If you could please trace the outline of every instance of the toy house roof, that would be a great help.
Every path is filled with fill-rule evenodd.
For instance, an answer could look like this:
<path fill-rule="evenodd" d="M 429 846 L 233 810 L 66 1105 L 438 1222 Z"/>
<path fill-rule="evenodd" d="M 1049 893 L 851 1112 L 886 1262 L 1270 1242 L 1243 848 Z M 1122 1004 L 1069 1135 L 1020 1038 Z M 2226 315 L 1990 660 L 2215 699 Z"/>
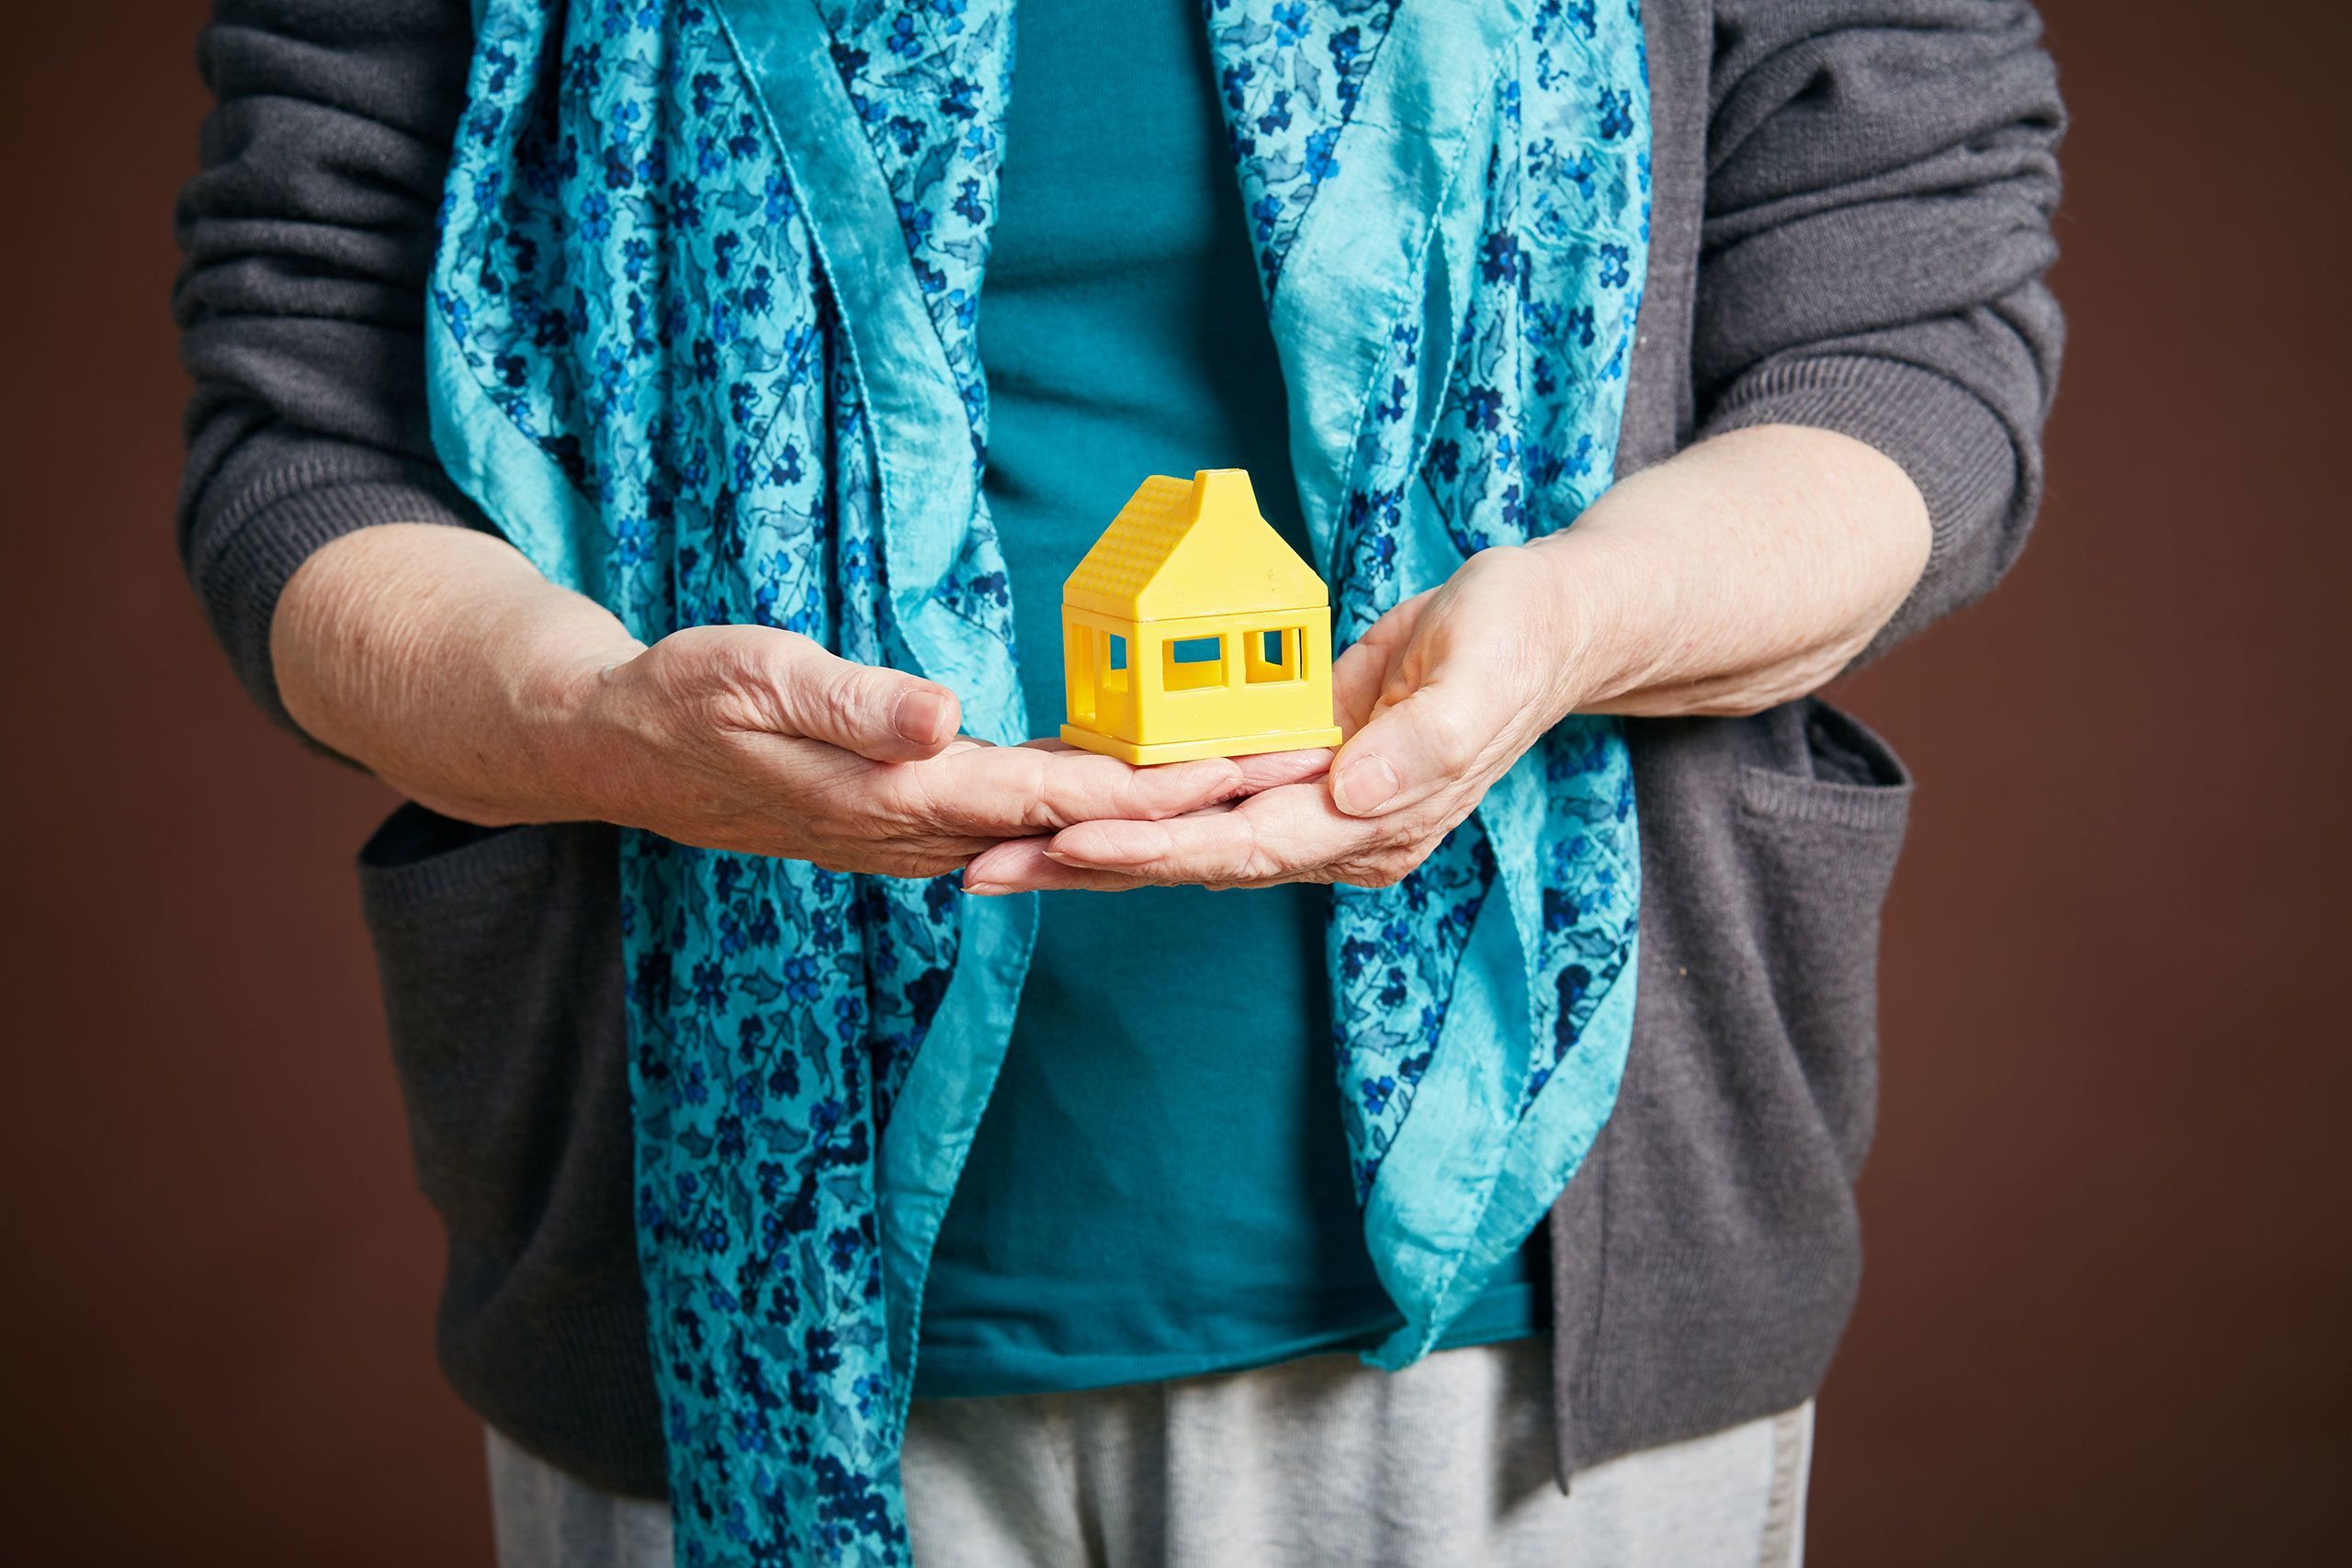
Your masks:
<path fill-rule="evenodd" d="M 1190 481 L 1159 475 L 1146 479 L 1067 581 L 1063 595 L 1065 604 L 1136 621 L 1328 607 L 1328 592 L 1322 580 L 1260 514 L 1247 471 L 1231 468 L 1197 471 Z"/>

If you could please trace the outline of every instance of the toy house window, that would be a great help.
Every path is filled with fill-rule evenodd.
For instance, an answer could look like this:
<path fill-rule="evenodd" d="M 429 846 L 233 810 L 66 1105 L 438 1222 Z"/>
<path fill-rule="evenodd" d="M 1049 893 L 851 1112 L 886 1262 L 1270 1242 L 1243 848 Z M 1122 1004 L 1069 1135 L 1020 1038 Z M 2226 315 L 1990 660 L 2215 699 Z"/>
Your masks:
<path fill-rule="evenodd" d="M 1221 687 L 1227 683 L 1223 636 L 1172 639 L 1164 645 L 1163 689 L 1170 692 Z"/>
<path fill-rule="evenodd" d="M 1127 639 L 1122 636 L 1098 631 L 1094 634 L 1097 668 L 1100 671 L 1099 684 L 1106 691 L 1124 693 L 1129 689 Z"/>
<path fill-rule="evenodd" d="M 1249 633 L 1245 638 L 1245 681 L 1251 684 L 1297 681 L 1305 678 L 1302 633 L 1298 627 Z"/>

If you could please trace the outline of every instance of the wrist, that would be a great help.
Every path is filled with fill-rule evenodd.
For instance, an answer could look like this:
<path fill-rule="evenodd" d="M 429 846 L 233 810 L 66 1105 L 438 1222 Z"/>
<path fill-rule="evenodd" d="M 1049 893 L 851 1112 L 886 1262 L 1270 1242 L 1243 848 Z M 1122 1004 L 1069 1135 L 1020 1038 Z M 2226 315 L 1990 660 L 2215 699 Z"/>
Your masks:
<path fill-rule="evenodd" d="M 491 536 L 439 525 L 390 524 L 359 529 L 322 547 L 288 580 L 271 625 L 274 669 L 289 715 L 321 743 L 367 766 L 403 793 L 438 810 L 487 825 L 604 816 L 617 745 L 604 676 L 642 649 L 619 621 L 594 603 L 547 581 L 513 547 Z"/>
<path fill-rule="evenodd" d="M 1632 574 L 1623 541 L 1598 528 L 1580 534 L 1577 526 L 1531 541 L 1524 548 L 1536 576 L 1549 631 L 1544 660 L 1551 678 L 1544 697 L 1547 725 L 1620 694 L 1637 677 L 1636 637 L 1641 585 L 1625 581 Z"/>
<path fill-rule="evenodd" d="M 557 626 L 545 628 L 523 658 L 510 666 L 500 694 L 501 725 L 515 792 L 530 799 L 532 814 L 543 820 L 629 820 L 629 781 L 639 773 L 642 730 L 633 720 L 618 673 L 644 649 L 614 622 L 603 626 Z"/>
<path fill-rule="evenodd" d="M 1567 618 L 1583 628 L 1580 656 L 1568 676 L 1573 709 L 1641 715 L 1752 713 L 1809 692 L 1835 675 L 1883 624 L 1917 576 L 1930 540 L 1924 504 L 1905 474 L 1890 460 L 1849 437 L 1795 426 L 1756 426 L 1713 437 L 1614 485 L 1568 529 L 1532 543 L 1530 553 L 1544 561 Z"/>

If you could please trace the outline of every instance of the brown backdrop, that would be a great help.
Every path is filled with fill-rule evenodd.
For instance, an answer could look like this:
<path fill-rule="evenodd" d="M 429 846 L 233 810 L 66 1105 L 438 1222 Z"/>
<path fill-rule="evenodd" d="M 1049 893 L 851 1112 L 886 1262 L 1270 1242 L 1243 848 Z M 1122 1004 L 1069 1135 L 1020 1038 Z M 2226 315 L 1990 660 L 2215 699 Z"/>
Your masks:
<path fill-rule="evenodd" d="M 1813 1558 L 1820 1565 L 2315 1561 L 2352 1461 L 2347 1068 L 2344 602 L 2352 576 L 2343 491 L 2347 11 L 2331 4 L 2053 3 L 2051 27 L 2074 113 L 2059 286 L 2075 319 L 2041 534 L 2005 592 L 1843 693 L 1903 748 L 1925 781 L 1889 919 L 1883 1131 L 1862 1190 L 1871 1253 L 1860 1315 L 1822 1402 Z M 6 558 L 6 1032 L 0 1316 L 11 1557 L 73 1563 L 487 1563 L 479 1428 L 435 1377 L 429 1346 L 437 1233 L 414 1190 L 347 863 L 389 796 L 274 735 L 235 691 L 178 575 L 169 536 L 183 382 L 172 355 L 170 205 L 206 104 L 190 62 L 202 0 L 24 10 L 5 63 Z"/>

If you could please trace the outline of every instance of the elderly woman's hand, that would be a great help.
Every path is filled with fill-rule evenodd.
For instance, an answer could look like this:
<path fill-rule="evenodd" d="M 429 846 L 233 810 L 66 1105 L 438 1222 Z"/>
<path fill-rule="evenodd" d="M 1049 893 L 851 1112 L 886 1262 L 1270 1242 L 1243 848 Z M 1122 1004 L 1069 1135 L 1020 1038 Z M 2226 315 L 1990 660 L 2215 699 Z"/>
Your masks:
<path fill-rule="evenodd" d="M 734 626 L 684 629 L 589 679 L 570 720 L 578 778 L 596 780 L 588 801 L 596 816 L 707 847 L 807 861 L 827 869 L 922 877 L 951 871 L 998 842 L 1103 817 L 1146 820 L 1178 815 L 1320 771 L 1297 754 L 1238 761 L 1217 758 L 1148 769 L 1057 744 L 999 748 L 958 734 L 958 700 L 943 686 L 901 671 L 843 660 L 806 637 L 773 628 Z"/>
<path fill-rule="evenodd" d="M 1613 487 L 1570 529 L 1523 546 L 1481 551 L 1443 584 L 1392 609 L 1333 665 L 1344 742 L 1326 780 L 1278 785 L 1231 805 L 1164 821 L 1096 820 L 985 851 L 966 870 L 966 888 L 983 893 L 1063 887 L 1114 889 L 1161 882 L 1242 887 L 1293 880 L 1386 886 L 1414 870 L 1543 731 L 1574 710 L 1648 716 L 1753 713 L 1815 689 L 1850 662 L 1901 604 L 1925 563 L 1931 539 L 1925 501 L 1904 471 L 1879 452 L 1839 434 L 1795 426 L 1761 426 L 1721 434 Z"/>
<path fill-rule="evenodd" d="M 1223 888 L 1298 881 L 1388 886 L 1410 872 L 1474 809 L 1488 787 L 1573 702 L 1579 625 L 1554 560 L 1536 549 L 1503 547 L 1473 557 L 1444 585 L 1407 600 L 1380 619 L 1333 664 L 1333 682 L 1345 740 L 1329 778 L 1268 787 L 1228 807 L 1159 821 L 1097 820 L 989 850 L 967 867 L 965 886 L 976 894 L 1052 887 L 1119 888 L 1151 883 L 1197 883 Z"/>
<path fill-rule="evenodd" d="M 909 876 L 944 874 L 1006 838 L 1040 835 L 1096 816 L 1146 820 L 1186 812 L 1319 773 L 1324 754 L 1198 761 L 1151 770 L 1057 745 L 995 748 L 959 735 L 960 703 L 945 686 L 900 671 L 847 661 L 793 632 L 754 626 L 690 627 L 646 648 L 599 605 L 548 581 L 505 542 L 458 527 L 394 525 L 363 529 L 325 545 L 300 568 L 280 600 L 273 627 L 274 669 L 289 714 L 317 740 L 368 766 L 399 791 L 442 813 L 483 825 L 585 818 L 616 821 L 702 847 L 797 859 L 833 870 Z"/>

